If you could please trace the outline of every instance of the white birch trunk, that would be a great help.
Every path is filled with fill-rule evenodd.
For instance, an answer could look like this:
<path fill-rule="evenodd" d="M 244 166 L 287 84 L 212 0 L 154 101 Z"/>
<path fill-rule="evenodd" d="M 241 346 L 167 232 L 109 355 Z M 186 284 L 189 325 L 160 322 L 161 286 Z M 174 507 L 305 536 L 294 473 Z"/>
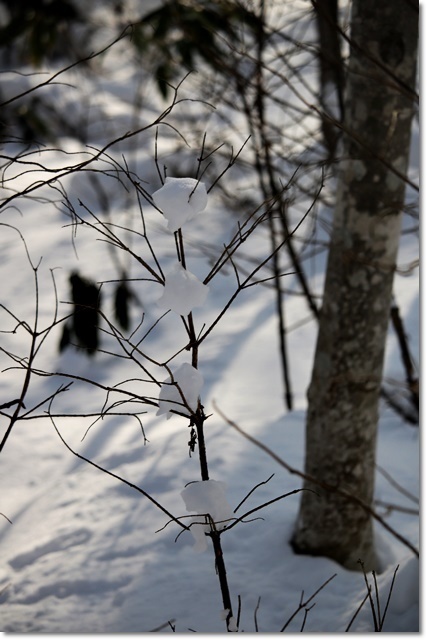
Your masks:
<path fill-rule="evenodd" d="M 406 182 L 398 175 L 406 175 L 409 152 L 411 123 L 414 110 L 411 92 L 414 86 L 417 60 L 418 16 L 416 5 L 398 0 L 354 0 L 350 36 L 360 48 L 352 46 L 346 87 L 345 128 L 337 178 L 338 182 L 334 220 L 315 358 L 308 398 L 309 403 L 306 430 L 306 473 L 320 481 L 347 491 L 371 506 L 373 498 L 378 407 L 385 346 Z M 376 566 L 371 517 L 361 507 L 308 481 L 305 486 L 317 492 L 304 491 L 292 543 L 296 552 L 331 557 L 348 568 L 357 569 L 360 558 L 368 571 Z M 398 80 L 386 74 L 385 66 Z M 379 65 L 372 63 L 369 58 L 378 59 Z"/>

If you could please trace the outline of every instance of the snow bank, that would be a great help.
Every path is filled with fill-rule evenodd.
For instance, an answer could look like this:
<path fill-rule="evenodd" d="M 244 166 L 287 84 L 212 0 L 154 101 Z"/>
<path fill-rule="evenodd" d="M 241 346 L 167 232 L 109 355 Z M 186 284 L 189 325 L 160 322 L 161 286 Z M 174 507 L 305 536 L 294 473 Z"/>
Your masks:
<path fill-rule="evenodd" d="M 383 632 L 419 632 L 419 560 L 411 554 L 395 565 L 391 565 L 381 574 L 377 578 L 377 582 L 381 612 L 383 616 L 396 567 L 398 567 L 392 592 L 383 627 Z M 363 633 L 372 632 L 374 627 L 372 612 L 368 600 L 358 615 L 351 629 L 352 632 Z M 366 587 L 361 587 L 360 591 L 354 596 L 351 606 L 354 612 L 358 605 L 366 595 Z M 368 574 L 368 582 L 371 586 L 373 597 L 376 603 L 376 596 L 372 576 Z M 350 619 L 351 608 L 347 615 Z"/>
<path fill-rule="evenodd" d="M 176 178 L 168 177 L 162 187 L 152 194 L 153 201 L 159 209 L 161 209 L 168 222 L 168 229 L 173 232 L 177 231 L 183 225 L 205 209 L 207 205 L 207 194 L 205 185 L 193 178 Z"/>
<path fill-rule="evenodd" d="M 200 515 L 209 514 L 214 522 L 217 529 L 222 529 L 235 517 L 226 497 L 227 484 L 223 482 L 214 480 L 208 480 L 190 483 L 181 493 L 188 512 L 195 512 Z M 192 518 L 191 530 L 195 541 L 194 549 L 199 552 L 204 551 L 207 547 L 207 539 L 205 534 L 210 531 L 211 524 L 202 524 L 205 518 L 199 517 Z"/>
<path fill-rule="evenodd" d="M 181 391 L 189 407 L 195 412 L 197 408 L 198 400 L 203 383 L 203 378 L 199 371 L 188 363 L 184 363 L 176 371 L 173 375 L 174 381 L 169 377 L 163 381 L 159 396 L 159 408 L 156 415 L 167 414 L 167 420 L 172 416 L 171 410 L 175 409 L 187 415 L 191 415 L 188 410 L 183 401 Z"/>
<path fill-rule="evenodd" d="M 162 307 L 171 310 L 180 315 L 187 315 L 196 307 L 203 306 L 208 295 L 209 287 L 205 285 L 191 272 L 183 268 L 178 262 L 166 276 L 164 290 L 162 295 L 157 302 Z"/>

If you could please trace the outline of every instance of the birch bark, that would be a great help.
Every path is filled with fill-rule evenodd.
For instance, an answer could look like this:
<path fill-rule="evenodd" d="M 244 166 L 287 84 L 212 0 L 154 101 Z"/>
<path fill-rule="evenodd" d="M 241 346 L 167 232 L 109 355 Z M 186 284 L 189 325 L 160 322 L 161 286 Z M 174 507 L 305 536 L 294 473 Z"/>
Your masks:
<path fill-rule="evenodd" d="M 337 177 L 337 195 L 314 365 L 308 393 L 305 472 L 321 482 L 348 491 L 371 506 L 373 498 L 378 408 L 384 352 L 404 200 L 412 118 L 414 111 L 413 92 L 417 65 L 418 9 L 413 3 L 399 0 L 354 0 L 352 9 L 350 58 L 346 86 L 344 133 Z M 366 570 L 377 567 L 371 516 L 358 505 L 309 482 L 305 486 L 317 492 L 304 492 L 291 544 L 297 552 L 330 557 L 350 569 L 358 569 L 358 559 L 364 560 Z"/>

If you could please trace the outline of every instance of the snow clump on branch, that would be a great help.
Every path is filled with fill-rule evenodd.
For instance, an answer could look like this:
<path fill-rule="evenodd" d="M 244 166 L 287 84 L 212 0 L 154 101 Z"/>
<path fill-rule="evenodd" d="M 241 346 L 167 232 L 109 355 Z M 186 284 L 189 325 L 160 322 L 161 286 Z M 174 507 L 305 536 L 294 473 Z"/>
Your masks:
<path fill-rule="evenodd" d="M 167 177 L 163 186 L 151 195 L 155 204 L 163 213 L 168 222 L 168 229 L 173 232 L 177 231 L 183 225 L 205 209 L 207 205 L 207 192 L 204 183 L 192 178 L 177 178 Z"/>
<path fill-rule="evenodd" d="M 176 371 L 173 375 L 173 383 L 171 377 L 167 378 L 162 385 L 159 396 L 159 408 L 156 415 L 161 415 L 166 413 L 167 420 L 172 416 L 171 409 L 187 415 L 191 415 L 184 403 L 183 397 L 184 395 L 185 401 L 192 411 L 196 412 L 201 389 L 203 385 L 203 378 L 199 371 L 189 364 L 184 362 Z"/>
<path fill-rule="evenodd" d="M 203 524 L 205 520 L 204 515 L 209 514 L 214 522 L 217 530 L 221 530 L 231 522 L 235 517 L 231 507 L 227 500 L 226 495 L 227 484 L 223 482 L 214 480 L 206 480 L 191 483 L 180 493 L 184 501 L 188 512 L 196 512 L 200 516 L 192 518 L 191 532 L 195 541 L 194 549 L 198 552 L 204 551 L 207 547 L 207 538 L 205 534 L 211 530 L 211 524 Z"/>
<path fill-rule="evenodd" d="M 195 275 L 188 270 L 183 268 L 181 264 L 177 263 L 165 278 L 165 284 L 162 296 L 157 301 L 160 306 L 167 309 L 170 309 L 179 315 L 187 315 L 191 312 L 193 308 L 202 306 L 205 302 L 209 290 L 208 286 L 203 284 Z"/>

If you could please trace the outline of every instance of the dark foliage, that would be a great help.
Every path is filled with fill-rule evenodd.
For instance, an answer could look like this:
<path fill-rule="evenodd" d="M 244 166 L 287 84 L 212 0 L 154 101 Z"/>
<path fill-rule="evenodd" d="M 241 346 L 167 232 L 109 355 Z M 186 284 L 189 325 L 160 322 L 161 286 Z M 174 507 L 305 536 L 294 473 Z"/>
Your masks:
<path fill-rule="evenodd" d="M 155 52 L 156 61 L 156 76 L 159 92 L 167 98 L 171 81 L 181 73 L 183 68 L 192 71 L 197 68 L 196 59 L 202 59 L 213 69 L 222 72 L 228 65 L 229 52 L 222 43 L 222 38 L 235 44 L 240 40 L 243 26 L 256 34 L 259 28 L 259 18 L 244 4 L 234 0 L 205 0 L 199 1 L 175 0 L 164 3 L 157 9 L 144 16 L 133 28 L 132 42 L 139 53 L 145 55 L 150 49 Z"/>
<path fill-rule="evenodd" d="M 85 7 L 85 14 L 73 0 L 0 0 L 0 67 L 2 71 L 11 69 L 15 71 L 23 65 L 30 65 L 36 68 L 58 62 L 64 66 L 86 56 L 89 50 L 85 48 L 91 41 L 92 35 L 96 30 Z M 48 96 L 35 98 L 31 95 L 11 102 L 4 100 L 11 90 L 0 91 L 0 102 L 6 101 L 1 105 L 0 126 L 0 135 L 8 139 L 14 137 L 28 143 L 42 143 L 47 140 L 54 142 L 59 131 L 79 138 L 78 128 L 70 125 Z M 22 83 L 11 92 L 19 94 L 22 90 Z"/>
<path fill-rule="evenodd" d="M 74 23 L 83 23 L 83 18 L 74 3 L 69 0 L 20 0 L 12 2 L 11 0 L 1 0 L 0 5 L 7 17 L 4 24 L 0 29 L 0 47 L 14 47 L 19 50 L 20 57 L 36 66 L 40 65 L 45 59 L 53 55 L 63 55 L 69 53 L 66 49 L 67 37 L 70 27 Z"/>

